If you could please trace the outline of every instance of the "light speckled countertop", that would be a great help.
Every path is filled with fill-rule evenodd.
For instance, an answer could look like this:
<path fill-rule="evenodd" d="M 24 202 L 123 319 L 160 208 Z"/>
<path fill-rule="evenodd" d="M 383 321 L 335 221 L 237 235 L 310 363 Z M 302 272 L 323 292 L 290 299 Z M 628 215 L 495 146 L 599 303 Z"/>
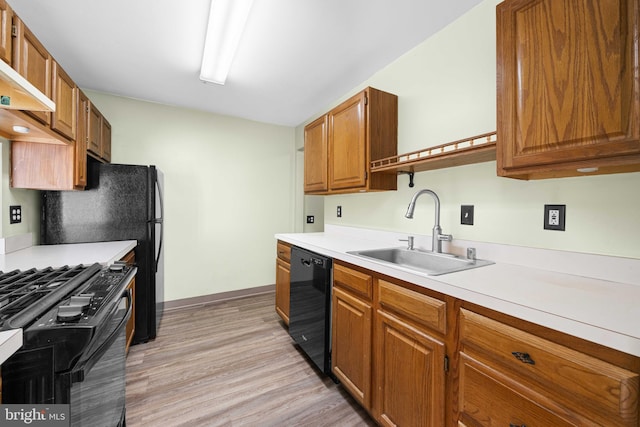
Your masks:
<path fill-rule="evenodd" d="M 6 254 L 0 255 L 0 270 L 5 272 L 17 269 L 23 270 L 31 268 L 61 267 L 65 265 L 92 264 L 97 262 L 102 264 L 108 265 L 121 258 L 138 244 L 134 239 L 125 241 L 118 241 L 91 243 L 85 243 L 33 246 Z"/>
<path fill-rule="evenodd" d="M 477 257 L 496 261 L 494 265 L 437 276 L 429 276 L 412 270 L 346 253 L 352 251 L 388 247 L 401 247 L 398 234 L 330 225 L 324 233 L 277 234 L 275 238 L 321 254 L 353 264 L 516 317 L 640 357 L 640 283 L 634 282 L 640 275 L 640 260 L 513 247 L 506 249 L 502 245 L 482 244 Z M 554 265 L 547 266 L 548 252 L 559 261 Z M 524 256 L 525 262 L 517 262 L 518 255 Z M 591 277 L 584 275 L 585 270 Z M 566 271 L 557 271 L 563 267 Z"/>

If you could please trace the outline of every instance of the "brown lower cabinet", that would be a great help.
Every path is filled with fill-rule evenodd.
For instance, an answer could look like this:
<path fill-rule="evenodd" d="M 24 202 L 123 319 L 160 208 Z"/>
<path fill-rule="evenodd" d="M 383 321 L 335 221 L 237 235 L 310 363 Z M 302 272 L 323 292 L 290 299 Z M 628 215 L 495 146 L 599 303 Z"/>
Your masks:
<path fill-rule="evenodd" d="M 128 285 L 127 289 L 131 291 L 132 301 L 132 311 L 131 316 L 126 326 L 126 348 L 127 354 L 135 332 L 135 276 Z M 129 265 L 133 265 L 135 262 L 135 254 L 133 250 L 126 254 L 121 260 L 125 262 Z"/>
<path fill-rule="evenodd" d="M 284 242 L 278 241 L 277 246 L 276 273 L 276 311 L 288 327 L 289 321 L 290 293 L 290 269 L 291 245 Z"/>
<path fill-rule="evenodd" d="M 332 333 L 332 370 L 348 392 L 383 426 L 474 426 L 618 426 L 639 427 L 640 358 L 527 322 L 334 259 Z"/>
<path fill-rule="evenodd" d="M 371 275 L 339 263 L 334 263 L 333 272 L 332 319 L 332 371 L 336 377 L 360 404 L 370 412 L 372 407 L 372 366 L 373 294 L 373 281 Z"/>

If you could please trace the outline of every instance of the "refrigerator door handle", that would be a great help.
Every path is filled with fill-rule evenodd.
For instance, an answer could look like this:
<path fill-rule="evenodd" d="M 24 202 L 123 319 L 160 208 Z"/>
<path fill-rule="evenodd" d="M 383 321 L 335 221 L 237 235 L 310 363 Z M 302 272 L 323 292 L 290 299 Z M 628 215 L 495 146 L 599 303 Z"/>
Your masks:
<path fill-rule="evenodd" d="M 160 234 L 158 250 L 157 256 L 155 260 L 155 270 L 157 274 L 159 262 L 162 250 L 163 242 L 163 229 L 164 227 L 162 219 L 160 219 L 153 222 L 160 225 Z"/>
<path fill-rule="evenodd" d="M 159 201 L 160 215 L 159 217 L 155 218 L 153 222 L 160 225 L 160 233 L 158 249 L 157 256 L 155 260 L 155 272 L 158 273 L 158 267 L 161 255 L 163 243 L 163 230 L 164 226 L 163 223 L 164 211 L 164 207 L 162 191 L 162 187 L 159 183 L 157 178 L 155 184 L 158 197 Z"/>

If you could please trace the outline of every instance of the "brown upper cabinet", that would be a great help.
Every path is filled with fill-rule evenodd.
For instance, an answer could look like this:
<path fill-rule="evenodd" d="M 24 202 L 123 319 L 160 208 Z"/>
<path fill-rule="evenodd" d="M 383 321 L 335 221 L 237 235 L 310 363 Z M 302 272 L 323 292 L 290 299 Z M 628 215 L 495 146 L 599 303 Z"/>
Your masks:
<path fill-rule="evenodd" d="M 328 116 L 324 115 L 306 126 L 304 132 L 304 192 L 328 192 L 328 163 L 327 159 L 328 153 Z"/>
<path fill-rule="evenodd" d="M 586 173 L 614 173 L 640 170 L 640 81 L 637 77 L 639 73 L 640 54 L 637 46 L 640 16 L 640 0 L 618 0 L 596 1 L 572 0 L 507 0 L 497 6 L 497 175 L 522 179 L 532 179 L 582 175 Z"/>
<path fill-rule="evenodd" d="M 11 140 L 11 187 L 45 190 L 83 190 L 87 184 L 87 154 L 101 162 L 109 162 L 111 158 L 111 125 L 57 62 L 51 56 L 18 16 L 12 13 L 13 27 L 13 56 L 12 67 L 56 104 L 56 112 L 48 113 L 0 109 L 0 135 Z M 20 134 L 12 130 L 13 124 L 30 128 L 29 134 Z M 0 0 L 0 16 L 11 9 L 3 9 L 4 0 Z"/>
<path fill-rule="evenodd" d="M 53 58 L 19 17 L 13 15 L 13 68 L 46 96 L 52 98 L 52 77 Z M 35 112 L 27 112 L 44 124 L 50 125 L 50 113 L 46 112 Z"/>
<path fill-rule="evenodd" d="M 106 162 L 110 162 L 111 158 L 111 125 L 103 115 L 101 118 L 101 158 Z"/>
<path fill-rule="evenodd" d="M 84 188 L 87 184 L 87 152 L 88 130 L 88 112 L 90 108 L 90 102 L 88 97 L 80 90 L 78 90 L 78 112 L 77 123 L 76 140 L 74 152 L 74 186 L 77 188 Z"/>
<path fill-rule="evenodd" d="M 111 158 L 111 126 L 104 116 L 100 112 L 94 104 L 90 102 L 88 113 L 88 132 L 87 151 L 89 155 L 98 160 L 104 162 L 109 162 Z"/>
<path fill-rule="evenodd" d="M 369 87 L 339 105 L 323 116 L 305 127 L 305 193 L 312 194 L 346 193 L 397 189 L 397 175 L 393 173 L 371 173 L 371 161 L 397 154 L 397 131 L 398 109 L 397 96 Z"/>
<path fill-rule="evenodd" d="M 0 0 L 0 59 L 11 65 L 12 63 L 12 23 L 13 13 L 11 8 L 5 0 Z"/>
<path fill-rule="evenodd" d="M 75 83 L 57 62 L 53 61 L 53 78 L 52 99 L 56 106 L 56 111 L 51 114 L 51 128 L 72 141 L 76 140 L 78 107 L 78 89 Z"/>
<path fill-rule="evenodd" d="M 90 103 L 88 113 L 88 135 L 87 148 L 88 152 L 92 153 L 99 157 L 101 154 L 102 149 L 101 146 L 101 118 L 102 116 L 100 112 L 94 104 Z"/>

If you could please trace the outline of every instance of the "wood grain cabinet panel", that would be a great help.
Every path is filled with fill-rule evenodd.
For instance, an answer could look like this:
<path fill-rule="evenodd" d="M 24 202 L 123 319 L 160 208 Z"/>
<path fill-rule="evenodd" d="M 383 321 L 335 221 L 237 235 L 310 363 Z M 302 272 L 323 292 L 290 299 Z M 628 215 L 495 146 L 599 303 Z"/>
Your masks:
<path fill-rule="evenodd" d="M 11 65 L 12 63 L 12 24 L 13 12 L 6 0 L 0 0 L 0 59 Z"/>
<path fill-rule="evenodd" d="M 363 297 L 369 302 L 373 296 L 373 281 L 372 276 L 366 273 L 355 270 L 339 264 L 334 264 L 333 276 L 334 286 L 340 286 L 361 297 Z"/>
<path fill-rule="evenodd" d="M 304 193 L 324 192 L 328 191 L 328 163 L 327 159 L 328 151 L 328 116 L 324 115 L 306 126 L 304 132 Z"/>
<path fill-rule="evenodd" d="M 497 166 L 499 175 L 525 179 L 580 175 L 587 168 L 599 168 L 596 173 L 626 172 L 640 169 L 640 92 L 638 39 L 640 15 L 640 0 L 507 0 L 497 7 L 497 79 L 498 87 Z"/>
<path fill-rule="evenodd" d="M 473 312 L 462 309 L 460 316 L 460 338 L 465 358 L 480 361 L 473 365 L 485 364 L 489 368 L 484 369 L 484 375 L 489 375 L 492 370 L 500 373 L 501 378 L 494 380 L 514 389 L 564 419 L 580 425 L 589 425 L 593 423 L 601 425 L 638 426 L 639 375 L 607 362 L 555 343 Z M 463 358 L 460 382 L 465 383 L 465 363 Z M 535 421 L 526 421 L 525 425 L 536 425 Z M 487 393 L 493 395 L 493 390 L 488 388 Z"/>
<path fill-rule="evenodd" d="M 366 124 L 365 107 L 367 100 L 365 92 L 362 92 L 344 102 L 330 112 L 328 117 L 330 129 L 329 136 L 329 174 L 330 188 L 334 190 L 365 186 L 367 176 L 366 137 Z"/>
<path fill-rule="evenodd" d="M 127 323 L 126 328 L 126 351 L 128 352 L 131 343 L 135 332 L 135 296 L 136 292 L 135 285 L 135 276 L 128 285 L 126 289 L 131 292 L 132 302 L 132 311 L 131 316 Z M 133 265 L 135 262 L 135 252 L 132 250 L 120 260 L 125 262 L 128 265 Z"/>
<path fill-rule="evenodd" d="M 378 295 L 380 307 L 385 310 L 393 312 L 406 319 L 422 326 L 427 327 L 441 334 L 446 333 L 446 303 L 438 299 L 430 297 L 389 282 L 384 280 L 378 280 Z"/>
<path fill-rule="evenodd" d="M 375 409 L 375 418 L 384 426 L 412 426 L 439 427 L 445 425 L 445 347 L 444 343 L 403 321 L 378 310 L 376 314 L 376 338 L 374 346 L 376 350 L 375 367 L 376 400 Z"/>
<path fill-rule="evenodd" d="M 81 90 L 77 90 L 78 96 L 77 106 L 78 106 L 76 138 L 74 154 L 74 185 L 79 188 L 84 188 L 87 184 L 87 147 L 89 123 L 88 124 L 89 116 L 90 102 L 88 97 Z"/>
<path fill-rule="evenodd" d="M 52 67 L 53 59 L 49 53 L 28 28 L 21 19 L 14 15 L 13 20 L 14 30 L 13 53 L 13 68 L 48 98 L 52 98 Z M 46 125 L 50 125 L 51 121 L 49 112 L 33 112 L 29 111 L 28 113 Z"/>
<path fill-rule="evenodd" d="M 367 410 L 371 410 L 371 364 L 372 342 L 372 314 L 373 310 L 371 303 L 352 295 L 338 287 L 334 287 L 332 301 L 332 372 L 357 401 Z"/>
<path fill-rule="evenodd" d="M 102 153 L 102 145 L 101 141 L 102 133 L 102 125 L 101 121 L 102 115 L 94 104 L 90 102 L 88 117 L 88 133 L 87 150 L 95 156 L 100 157 Z"/>
<path fill-rule="evenodd" d="M 519 392 L 519 390 L 510 386 L 508 381 L 501 382 L 499 373 L 462 354 L 461 359 L 461 374 L 459 392 L 459 400 L 461 407 L 461 419 L 459 425 L 491 427 L 522 426 L 539 426 L 568 427 L 577 425 L 562 418 L 551 411 L 546 409 L 531 398 Z"/>
<path fill-rule="evenodd" d="M 278 240 L 277 245 L 276 274 L 276 284 L 275 297 L 276 311 L 288 327 L 289 324 L 290 302 L 290 269 L 291 247 L 290 245 Z"/>
<path fill-rule="evenodd" d="M 111 160 L 111 149 L 112 129 L 110 124 L 104 116 L 101 116 L 101 157 L 105 162 L 109 163 Z"/>
<path fill-rule="evenodd" d="M 57 62 L 53 61 L 53 78 L 52 99 L 56 106 L 56 111 L 51 114 L 51 128 L 72 141 L 76 140 L 77 126 L 78 104 L 78 89 L 75 83 Z"/>

